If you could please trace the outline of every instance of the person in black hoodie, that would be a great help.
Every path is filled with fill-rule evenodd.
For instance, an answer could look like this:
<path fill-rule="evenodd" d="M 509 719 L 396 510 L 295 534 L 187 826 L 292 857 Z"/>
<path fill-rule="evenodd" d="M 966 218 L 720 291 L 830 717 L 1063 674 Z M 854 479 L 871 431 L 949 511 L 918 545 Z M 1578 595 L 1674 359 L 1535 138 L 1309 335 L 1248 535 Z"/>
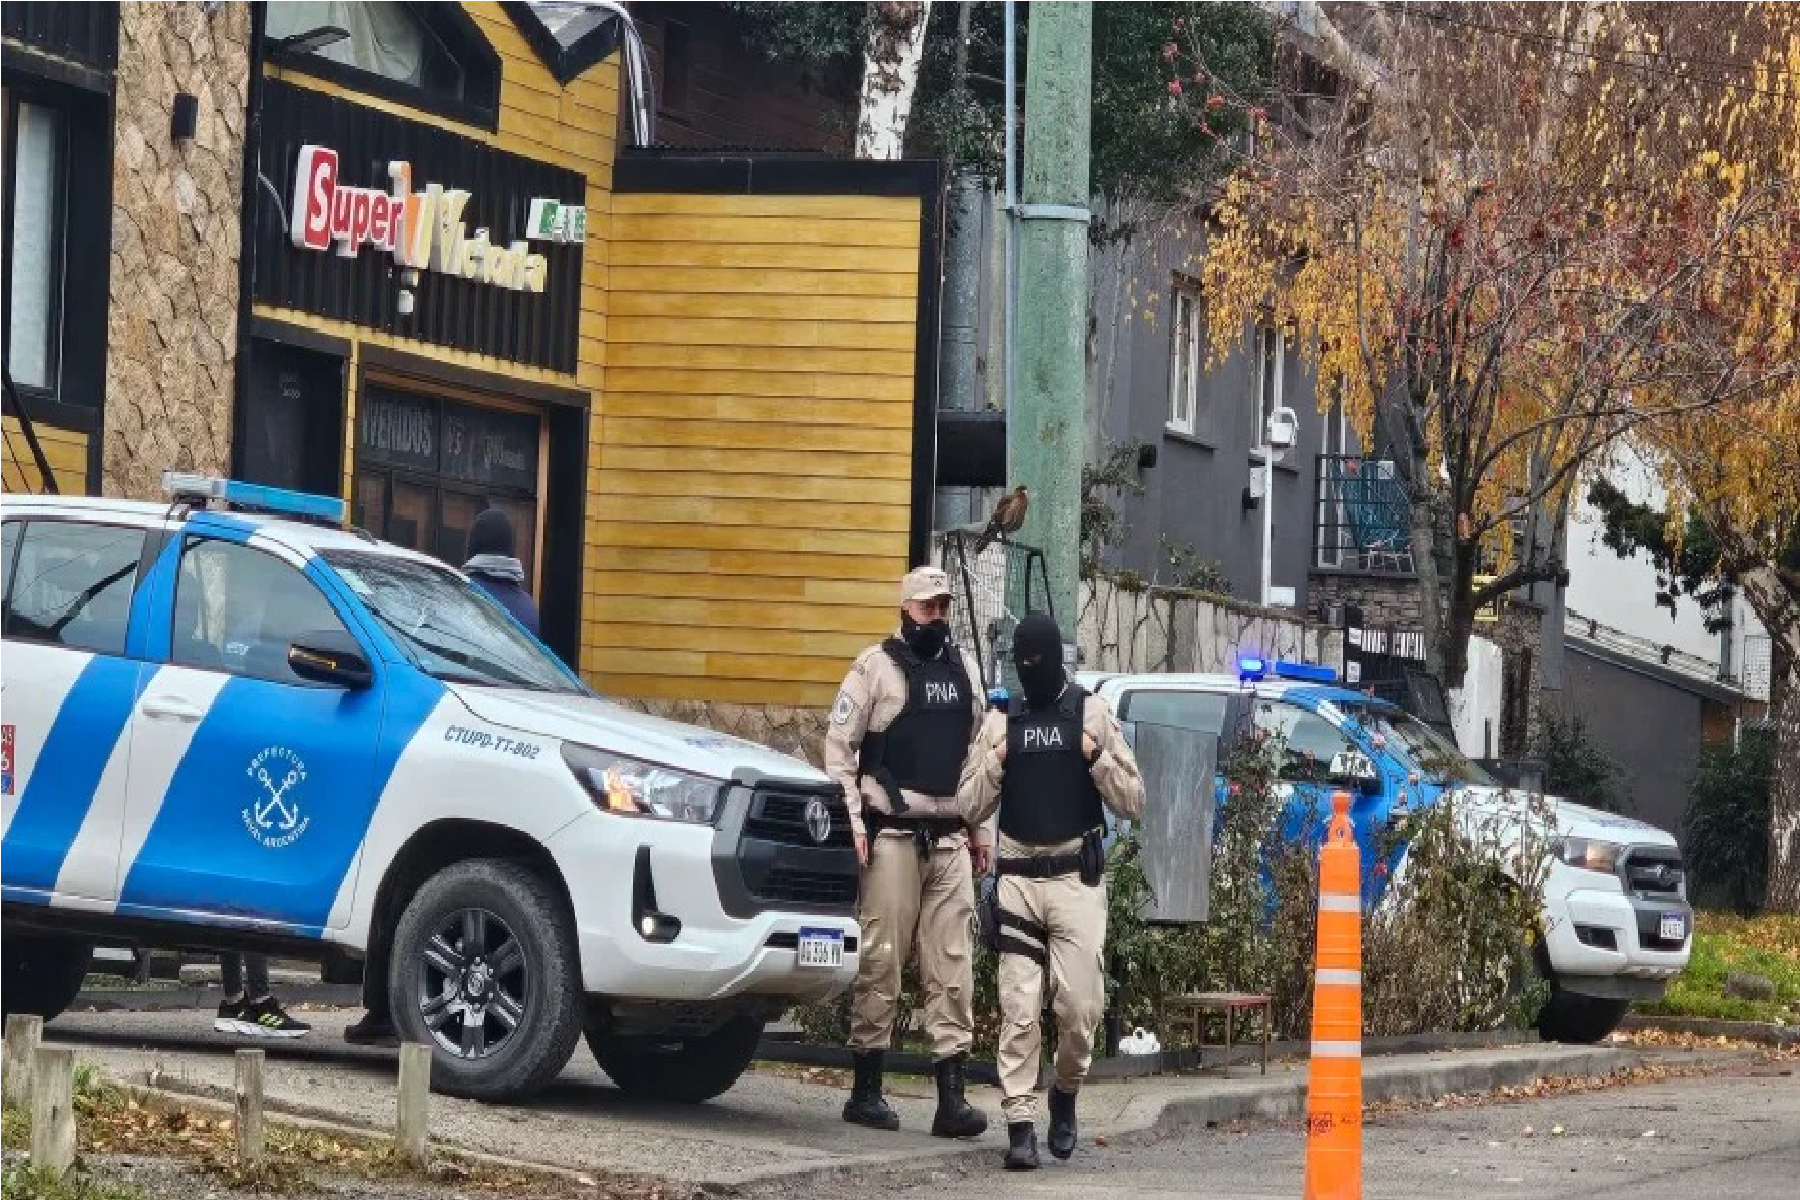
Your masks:
<path fill-rule="evenodd" d="M 525 586 L 523 568 L 515 553 L 515 536 L 511 521 L 503 510 L 489 508 L 478 514 L 471 528 L 467 545 L 468 558 L 463 567 L 473 583 L 495 599 L 535 636 L 540 634 L 538 607 Z"/>

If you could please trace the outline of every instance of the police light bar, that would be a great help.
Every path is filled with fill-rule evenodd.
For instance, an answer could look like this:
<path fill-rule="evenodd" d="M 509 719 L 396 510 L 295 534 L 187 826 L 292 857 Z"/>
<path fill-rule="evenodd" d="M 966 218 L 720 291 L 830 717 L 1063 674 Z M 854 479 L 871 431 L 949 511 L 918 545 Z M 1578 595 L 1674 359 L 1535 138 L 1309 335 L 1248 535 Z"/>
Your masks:
<path fill-rule="evenodd" d="M 171 498 L 197 501 L 217 500 L 238 508 L 272 514 L 315 519 L 342 524 L 348 512 L 345 501 L 337 497 L 306 493 L 191 473 L 170 471 L 163 474 L 163 489 Z"/>
<path fill-rule="evenodd" d="M 1327 684 L 1335 683 L 1338 677 L 1336 669 L 1329 666 L 1281 661 L 1275 664 L 1275 675 L 1280 678 L 1308 682 Z"/>
<path fill-rule="evenodd" d="M 1238 658 L 1238 671 L 1240 682 L 1259 681 L 1265 677 L 1268 669 L 1268 661 L 1263 657 L 1258 655 L 1240 654 Z"/>

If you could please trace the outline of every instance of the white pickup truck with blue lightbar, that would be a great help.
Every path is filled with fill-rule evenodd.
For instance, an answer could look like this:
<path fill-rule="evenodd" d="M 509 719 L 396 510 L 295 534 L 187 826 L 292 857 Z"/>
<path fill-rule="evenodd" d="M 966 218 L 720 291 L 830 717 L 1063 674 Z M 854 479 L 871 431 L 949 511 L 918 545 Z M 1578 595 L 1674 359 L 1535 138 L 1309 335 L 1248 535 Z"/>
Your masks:
<path fill-rule="evenodd" d="M 765 1023 L 792 1005 L 847 989 L 857 966 L 856 865 L 842 792 L 808 764 L 739 739 L 625 710 L 602 699 L 486 595 L 442 563 L 344 526 L 342 501 L 196 476 L 167 476 L 168 503 L 13 495 L 2 501 L 4 590 L 4 838 L 0 848 L 5 1010 L 54 1017 L 76 997 L 94 944 L 310 956 L 338 975 L 362 973 L 366 1000 L 389 1001 L 399 1037 L 434 1046 L 433 1085 L 449 1094 L 519 1100 L 553 1080 L 584 1035 L 598 1062 L 625 1091 L 693 1103 L 726 1091 L 749 1064 Z"/>
<path fill-rule="evenodd" d="M 1510 846 L 1545 845 L 1540 965 L 1552 989 L 1537 1021 L 1540 1034 L 1551 1041 L 1595 1042 L 1615 1030 L 1633 999 L 1657 999 L 1689 960 L 1693 928 L 1681 854 L 1675 837 L 1646 823 L 1551 797 L 1535 812 L 1464 755 L 1441 733 L 1384 700 L 1336 685 L 1336 670 L 1312 664 L 1276 662 L 1246 654 L 1235 675 L 1082 673 L 1077 681 L 1106 700 L 1128 729 L 1140 721 L 1220 735 L 1222 751 L 1247 729 L 1280 736 L 1283 753 L 1278 775 L 1290 799 L 1290 817 L 1308 806 L 1329 819 L 1332 792 L 1350 793 L 1352 825 L 1363 856 L 1365 899 L 1378 901 L 1386 886 L 1377 871 L 1377 832 L 1400 813 L 1456 795 L 1464 814 L 1496 832 Z M 1404 867 L 1404 849 L 1389 866 L 1396 876 Z"/>

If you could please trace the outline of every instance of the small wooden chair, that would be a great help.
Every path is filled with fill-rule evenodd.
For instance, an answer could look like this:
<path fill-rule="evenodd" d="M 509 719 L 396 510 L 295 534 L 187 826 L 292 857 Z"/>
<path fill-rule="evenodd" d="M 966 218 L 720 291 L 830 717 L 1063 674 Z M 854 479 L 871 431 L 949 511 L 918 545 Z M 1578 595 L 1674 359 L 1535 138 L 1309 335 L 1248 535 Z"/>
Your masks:
<path fill-rule="evenodd" d="M 1268 1049 L 1272 1019 L 1272 997 L 1266 994 L 1230 992 L 1188 993 L 1164 999 L 1159 1021 L 1166 1042 L 1171 1033 L 1185 1030 L 1199 1059 L 1199 1066 L 1204 1067 L 1204 1048 L 1210 1044 L 1202 1041 L 1203 1024 L 1207 1016 L 1216 1014 L 1224 1017 L 1224 1073 L 1229 1076 L 1232 1063 L 1235 1016 L 1240 1011 L 1261 1010 L 1261 1033 L 1260 1072 L 1266 1076 Z"/>

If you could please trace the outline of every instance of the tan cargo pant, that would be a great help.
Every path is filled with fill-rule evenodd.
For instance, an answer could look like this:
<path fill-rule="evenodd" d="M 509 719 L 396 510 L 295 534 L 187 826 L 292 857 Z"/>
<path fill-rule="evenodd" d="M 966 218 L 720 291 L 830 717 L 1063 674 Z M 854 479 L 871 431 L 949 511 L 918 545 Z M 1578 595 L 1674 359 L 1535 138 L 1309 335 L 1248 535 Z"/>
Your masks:
<path fill-rule="evenodd" d="M 858 918 L 861 929 L 858 976 L 853 987 L 851 1049 L 860 1051 L 890 1048 L 904 964 L 915 948 L 924 1003 L 923 1017 L 935 1061 L 968 1051 L 973 1035 L 972 951 L 974 914 L 972 866 L 964 833 L 939 839 L 929 859 L 922 859 L 912 835 L 887 829 L 871 842 L 869 864 L 862 872 Z"/>
<path fill-rule="evenodd" d="M 1046 880 L 1004 874 L 998 881 L 998 906 L 1005 912 L 1041 928 L 1044 936 L 1003 925 L 1001 933 L 1030 947 L 1044 949 L 1044 963 L 1018 953 L 1001 953 L 998 966 L 998 987 L 1001 1016 L 997 1056 L 1003 1111 L 1008 1124 L 1036 1120 L 1045 984 L 1048 977 L 1050 1007 L 1057 1020 L 1058 1036 L 1055 1061 L 1055 1086 L 1067 1093 L 1078 1093 L 1091 1064 L 1094 1035 L 1105 1011 L 1103 950 L 1106 930 L 1107 906 L 1105 883 L 1090 887 L 1074 873 Z M 1079 841 L 1055 848 L 1023 847 L 1003 838 L 998 852 L 1002 858 L 1048 853 L 1075 853 Z"/>

